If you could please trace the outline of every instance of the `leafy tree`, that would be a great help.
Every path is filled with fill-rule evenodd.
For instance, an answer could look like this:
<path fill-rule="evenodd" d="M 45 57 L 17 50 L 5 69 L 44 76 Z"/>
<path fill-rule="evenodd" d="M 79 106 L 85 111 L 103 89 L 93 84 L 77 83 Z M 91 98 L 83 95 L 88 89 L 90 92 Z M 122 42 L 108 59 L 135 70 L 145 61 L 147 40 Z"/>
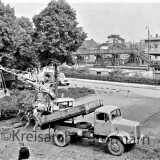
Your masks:
<path fill-rule="evenodd" d="M 28 18 L 22 17 L 17 19 L 14 12 L 14 9 L 12 8 L 8 5 L 5 6 L 4 4 L 0 2 L 0 64 L 6 67 L 8 67 L 25 70 L 27 68 L 35 65 L 34 56 L 35 58 L 34 50 L 31 44 L 32 44 L 32 38 L 31 36 L 33 32 L 33 26 L 31 22 L 30 22 Z"/>
<path fill-rule="evenodd" d="M 86 34 L 81 27 L 78 27 L 78 23 L 76 19 L 76 14 L 75 10 L 71 8 L 69 4 L 66 1 L 62 0 L 52 0 L 39 14 L 34 16 L 33 19 L 34 24 L 36 28 L 36 31 L 34 35 L 34 42 L 39 62 L 40 62 L 41 66 L 54 65 L 55 69 L 55 80 L 57 83 L 57 65 L 65 62 L 68 63 L 72 63 L 72 59 L 71 56 L 72 52 L 74 52 L 80 47 L 87 36 L 86 35 Z M 57 92 L 57 85 L 55 86 L 56 90 L 56 94 Z"/>
<path fill-rule="evenodd" d="M 33 46 L 32 45 L 32 36 L 34 31 L 33 29 L 33 25 L 28 18 L 24 17 L 22 17 L 17 19 L 17 22 L 19 30 L 17 33 L 17 39 L 16 48 L 16 52 L 14 53 L 14 57 L 12 61 L 12 67 L 15 68 L 23 70 L 26 70 L 26 68 L 32 68 L 36 66 L 37 66 L 38 62 L 36 60 L 35 51 Z"/>
<path fill-rule="evenodd" d="M 15 50 L 15 46 L 16 34 L 18 30 L 17 29 L 16 17 L 14 11 L 15 10 L 8 5 L 6 7 L 4 4 L 0 2 L 0 63 L 5 66 L 7 66 L 7 65 L 12 58 L 13 58 L 13 54 Z"/>

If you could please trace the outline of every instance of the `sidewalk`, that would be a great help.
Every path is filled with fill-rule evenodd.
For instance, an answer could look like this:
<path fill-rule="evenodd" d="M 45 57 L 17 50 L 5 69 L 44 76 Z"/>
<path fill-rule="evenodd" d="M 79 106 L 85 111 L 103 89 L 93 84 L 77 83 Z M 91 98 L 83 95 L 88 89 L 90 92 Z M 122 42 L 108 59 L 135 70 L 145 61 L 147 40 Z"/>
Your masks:
<path fill-rule="evenodd" d="M 105 81 L 93 80 L 84 79 L 80 79 L 70 78 L 71 81 L 87 82 L 91 83 L 95 83 L 107 85 L 118 86 L 130 87 L 135 88 L 141 88 L 155 90 L 160 90 L 160 86 L 156 85 L 147 85 L 143 84 L 129 83 L 114 82 Z"/>

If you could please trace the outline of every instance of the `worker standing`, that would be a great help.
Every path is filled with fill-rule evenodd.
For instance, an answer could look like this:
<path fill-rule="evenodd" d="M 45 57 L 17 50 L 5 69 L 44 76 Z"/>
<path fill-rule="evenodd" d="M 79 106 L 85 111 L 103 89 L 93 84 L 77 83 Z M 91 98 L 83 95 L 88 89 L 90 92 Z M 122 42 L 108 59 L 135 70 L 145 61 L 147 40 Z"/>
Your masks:
<path fill-rule="evenodd" d="M 33 129 L 33 131 L 37 131 L 36 130 L 38 127 L 38 125 L 41 125 L 40 117 L 43 115 L 41 114 L 48 111 L 48 108 L 50 105 L 51 100 L 49 95 L 47 94 L 49 93 L 42 92 L 38 92 L 36 97 L 34 107 L 33 114 L 36 119 L 36 123 Z"/>

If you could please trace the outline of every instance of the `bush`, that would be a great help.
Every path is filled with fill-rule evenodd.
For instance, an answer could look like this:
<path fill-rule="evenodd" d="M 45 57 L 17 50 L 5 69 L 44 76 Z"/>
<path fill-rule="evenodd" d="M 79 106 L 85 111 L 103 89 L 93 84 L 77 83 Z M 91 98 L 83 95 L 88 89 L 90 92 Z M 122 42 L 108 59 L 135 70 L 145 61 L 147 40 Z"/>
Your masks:
<path fill-rule="evenodd" d="M 71 74 L 72 73 L 84 73 L 88 74 L 90 71 L 88 68 L 84 67 L 78 67 L 74 66 L 70 67 L 63 66 L 60 68 L 60 72 Z"/>
<path fill-rule="evenodd" d="M 116 74 L 107 76 L 99 75 L 88 74 L 84 73 L 80 73 L 76 71 L 72 72 L 68 71 L 63 73 L 66 75 L 64 76 L 72 78 L 85 79 L 94 80 L 109 81 L 116 82 L 131 83 L 145 84 L 152 85 L 160 85 L 160 80 L 156 79 L 151 79 L 138 76 L 131 77 L 123 76 L 118 76 L 114 75 Z"/>
<path fill-rule="evenodd" d="M 82 97 L 86 96 L 90 94 L 94 94 L 96 92 L 92 89 L 90 89 L 83 87 L 84 88 L 75 87 L 77 88 L 70 87 L 72 88 L 64 89 L 59 89 L 58 93 L 58 97 L 61 97 L 63 93 L 63 97 L 68 97 L 76 99 Z"/>
<path fill-rule="evenodd" d="M 0 119 L 2 120 L 11 118 L 16 117 L 17 114 L 19 109 L 23 108 L 24 110 L 28 110 L 33 107 L 32 106 L 32 105 L 34 101 L 36 91 L 25 90 L 23 91 L 16 90 L 12 90 L 11 96 L 9 97 L 5 97 L 1 98 L 0 105 L 1 115 Z M 24 104 L 24 107 L 21 105 Z"/>
<path fill-rule="evenodd" d="M 0 116 L 0 120 L 4 120 L 16 117 L 19 110 L 20 109 L 24 109 L 22 110 L 27 111 L 31 109 L 32 109 L 33 104 L 35 100 L 36 92 L 37 91 L 25 90 L 22 91 L 18 90 L 12 90 L 11 96 L 9 97 L 5 97 L 1 98 L 0 103 L 0 111 L 1 115 Z M 58 96 L 56 97 L 61 97 L 63 92 L 64 97 L 68 97 L 76 99 L 87 95 L 90 94 L 94 94 L 95 92 L 94 90 L 86 88 L 80 88 L 76 87 L 78 88 L 59 89 L 58 92 Z M 22 105 L 23 104 L 25 105 Z"/>
<path fill-rule="evenodd" d="M 137 72 L 132 76 L 135 78 L 144 78 L 144 77 L 143 73 L 139 72 Z"/>
<path fill-rule="evenodd" d="M 123 70 L 119 68 L 114 68 L 116 69 L 111 70 L 111 72 L 109 72 L 109 76 L 118 76 L 119 77 L 126 76 L 126 72 L 125 74 Z"/>

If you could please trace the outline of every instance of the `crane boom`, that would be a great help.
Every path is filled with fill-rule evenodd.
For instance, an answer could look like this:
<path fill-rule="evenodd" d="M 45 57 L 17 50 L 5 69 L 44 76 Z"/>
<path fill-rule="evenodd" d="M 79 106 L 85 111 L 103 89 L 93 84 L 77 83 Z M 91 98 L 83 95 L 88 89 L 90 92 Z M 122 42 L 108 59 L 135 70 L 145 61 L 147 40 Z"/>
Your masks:
<path fill-rule="evenodd" d="M 4 67 L 0 65 L 0 70 L 1 70 L 8 73 L 15 75 L 17 78 L 19 80 L 26 83 L 26 82 L 34 86 L 36 90 L 44 92 L 47 92 L 51 97 L 55 98 L 55 94 L 53 92 L 48 86 L 44 85 L 41 84 L 32 77 L 30 76 L 30 72 L 18 70 L 17 69 L 13 69 L 5 67 Z"/>

